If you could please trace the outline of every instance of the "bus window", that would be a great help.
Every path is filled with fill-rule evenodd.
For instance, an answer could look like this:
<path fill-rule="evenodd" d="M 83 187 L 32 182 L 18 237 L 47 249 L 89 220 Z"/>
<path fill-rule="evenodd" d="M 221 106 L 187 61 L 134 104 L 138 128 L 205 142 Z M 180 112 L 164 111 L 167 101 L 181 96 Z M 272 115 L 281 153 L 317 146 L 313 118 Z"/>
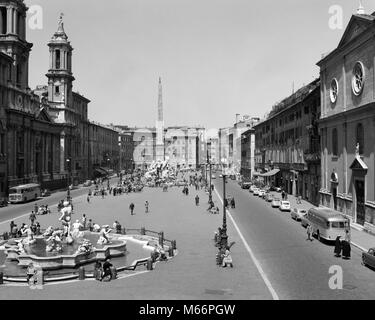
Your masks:
<path fill-rule="evenodd" d="M 335 221 L 337 222 L 331 222 L 331 227 L 334 228 L 345 228 L 345 222 Z"/>

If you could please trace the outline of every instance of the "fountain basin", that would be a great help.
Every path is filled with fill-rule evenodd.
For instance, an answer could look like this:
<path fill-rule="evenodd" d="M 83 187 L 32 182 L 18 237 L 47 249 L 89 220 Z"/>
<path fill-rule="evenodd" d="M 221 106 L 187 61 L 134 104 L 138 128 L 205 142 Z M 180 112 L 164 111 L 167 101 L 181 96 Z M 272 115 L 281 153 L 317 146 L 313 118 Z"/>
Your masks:
<path fill-rule="evenodd" d="M 63 252 L 59 253 L 55 252 L 49 253 L 45 252 L 45 243 L 44 239 L 38 239 L 37 245 L 26 246 L 26 253 L 20 253 L 14 245 L 6 245 L 5 247 L 8 260 L 18 261 L 18 266 L 23 267 L 27 267 L 31 262 L 40 265 L 43 270 L 50 270 L 64 268 L 74 268 L 80 265 L 100 260 L 104 260 L 108 257 L 116 257 L 124 255 L 126 252 L 126 241 L 117 239 L 110 238 L 111 242 L 107 244 L 101 245 L 95 244 L 98 238 L 97 234 L 85 232 L 84 239 L 91 238 L 94 248 L 91 252 L 85 253 L 78 253 L 77 250 L 79 242 L 74 246 L 65 245 L 63 248 Z"/>

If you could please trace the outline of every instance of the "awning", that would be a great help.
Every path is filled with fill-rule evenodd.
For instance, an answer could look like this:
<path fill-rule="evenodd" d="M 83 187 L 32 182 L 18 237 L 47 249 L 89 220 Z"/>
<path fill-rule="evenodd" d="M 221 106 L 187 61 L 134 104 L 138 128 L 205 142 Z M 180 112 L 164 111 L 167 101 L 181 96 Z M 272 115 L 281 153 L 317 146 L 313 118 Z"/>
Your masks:
<path fill-rule="evenodd" d="M 263 175 L 259 172 L 253 172 L 253 176 L 260 176 Z"/>
<path fill-rule="evenodd" d="M 266 177 L 273 176 L 279 172 L 281 170 L 277 169 L 274 169 L 270 171 L 263 174 L 261 174 L 261 176 Z"/>

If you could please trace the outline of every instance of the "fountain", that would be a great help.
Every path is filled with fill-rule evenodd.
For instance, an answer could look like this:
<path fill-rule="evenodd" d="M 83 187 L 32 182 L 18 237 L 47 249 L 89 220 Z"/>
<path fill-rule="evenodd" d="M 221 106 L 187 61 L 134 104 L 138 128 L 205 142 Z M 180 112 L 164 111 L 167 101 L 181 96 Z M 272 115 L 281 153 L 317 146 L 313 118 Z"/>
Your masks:
<path fill-rule="evenodd" d="M 18 261 L 18 266 L 23 267 L 27 267 L 31 262 L 40 266 L 43 270 L 47 270 L 65 268 L 75 268 L 80 265 L 99 260 L 104 260 L 108 257 L 116 257 L 124 255 L 127 249 L 125 240 L 115 239 L 115 236 L 110 236 L 110 230 L 108 225 L 103 226 L 99 234 L 88 231 L 80 231 L 81 225 L 77 219 L 75 223 L 71 224 L 71 219 L 72 209 L 68 202 L 65 202 L 59 220 L 62 224 L 62 228 L 58 228 L 48 227 L 43 235 L 35 236 L 28 226 L 23 234 L 27 234 L 27 238 L 9 240 L 5 245 L 5 253 L 8 261 Z"/>

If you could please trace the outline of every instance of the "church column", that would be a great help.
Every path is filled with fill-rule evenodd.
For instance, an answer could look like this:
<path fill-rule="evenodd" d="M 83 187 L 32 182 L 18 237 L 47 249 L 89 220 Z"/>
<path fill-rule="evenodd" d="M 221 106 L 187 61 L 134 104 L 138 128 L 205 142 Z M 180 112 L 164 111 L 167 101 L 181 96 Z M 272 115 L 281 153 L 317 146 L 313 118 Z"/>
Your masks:
<path fill-rule="evenodd" d="M 60 173 L 65 173 L 65 134 L 63 131 L 60 136 Z"/>
<path fill-rule="evenodd" d="M 18 32 L 17 27 L 17 22 L 18 18 L 17 20 L 18 13 L 16 9 L 14 7 L 13 12 L 13 33 L 16 34 L 18 33 L 17 30 Z"/>
<path fill-rule="evenodd" d="M 50 49 L 49 64 L 49 69 L 53 69 L 53 59 L 52 50 Z"/>
<path fill-rule="evenodd" d="M 3 18 L 1 9 L 4 7 L 0 7 L 0 34 L 4 34 L 5 32 L 5 30 L 3 30 Z"/>
<path fill-rule="evenodd" d="M 12 33 L 12 7 L 7 7 L 7 28 L 6 33 L 8 34 Z"/>

